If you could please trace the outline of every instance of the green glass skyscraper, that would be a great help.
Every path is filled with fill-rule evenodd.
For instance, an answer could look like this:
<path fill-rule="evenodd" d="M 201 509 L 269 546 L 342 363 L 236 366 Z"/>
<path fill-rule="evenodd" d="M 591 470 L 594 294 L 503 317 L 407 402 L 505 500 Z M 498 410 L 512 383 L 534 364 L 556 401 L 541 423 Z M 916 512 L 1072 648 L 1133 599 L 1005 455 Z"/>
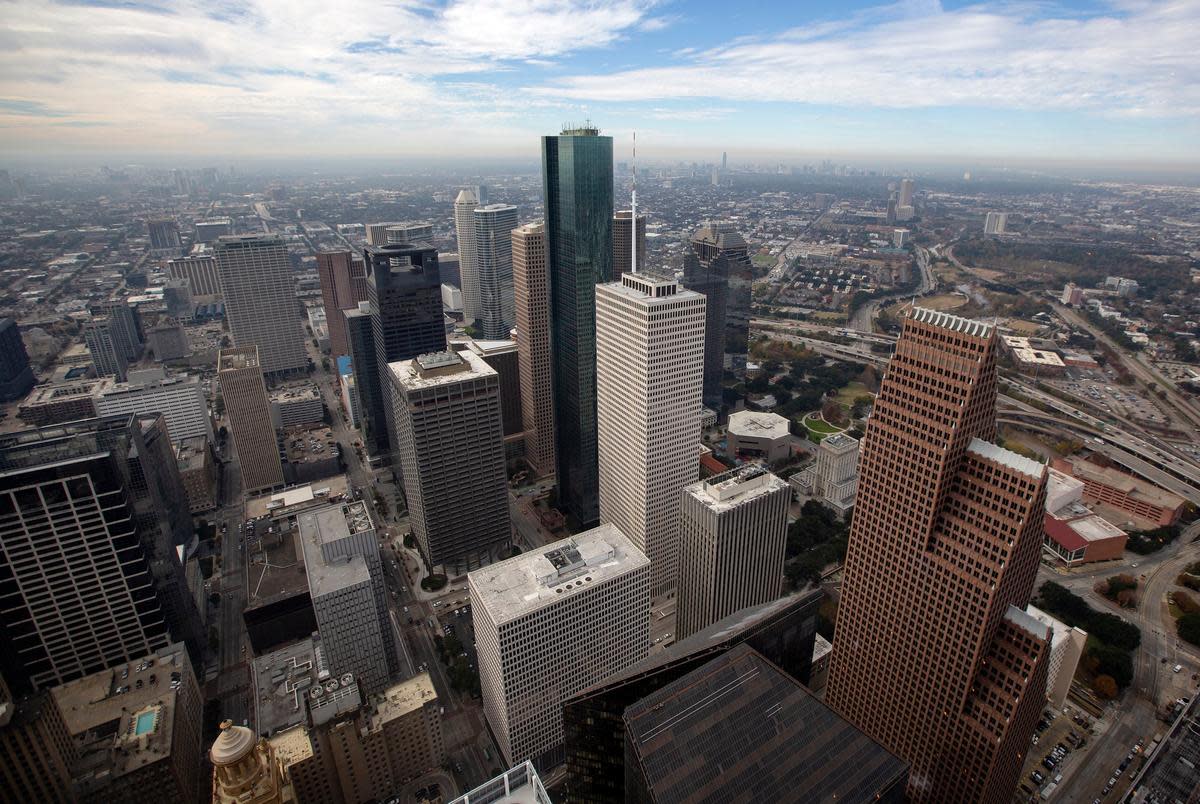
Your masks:
<path fill-rule="evenodd" d="M 599 519 L 596 395 L 595 285 L 612 280 L 613 138 L 599 135 L 598 129 L 587 127 L 564 129 L 560 135 L 542 137 L 545 214 L 551 293 L 551 314 L 557 462 L 556 467 L 559 505 L 583 527 L 595 526 Z"/>

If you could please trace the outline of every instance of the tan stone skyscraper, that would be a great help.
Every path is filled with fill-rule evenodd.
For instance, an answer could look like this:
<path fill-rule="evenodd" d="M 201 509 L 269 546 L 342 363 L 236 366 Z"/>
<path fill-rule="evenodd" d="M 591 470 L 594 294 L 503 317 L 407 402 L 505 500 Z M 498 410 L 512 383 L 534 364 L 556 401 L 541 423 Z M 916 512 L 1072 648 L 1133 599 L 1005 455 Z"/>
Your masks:
<path fill-rule="evenodd" d="M 706 301 L 701 294 L 679 288 L 677 281 L 642 273 L 628 273 L 620 281 L 596 286 L 596 368 L 600 522 L 615 524 L 651 560 L 651 595 L 661 594 L 676 586 L 682 488 L 697 480 Z"/>
<path fill-rule="evenodd" d="M 361 261 L 356 261 L 350 251 L 318 252 L 316 259 L 324 307 L 329 331 L 331 351 L 334 356 L 350 355 L 345 317 L 341 311 L 354 309 L 359 302 L 366 300 L 365 270 Z"/>
<path fill-rule="evenodd" d="M 917 307 L 905 322 L 862 443 L 859 483 L 827 689 L 827 701 L 852 722 L 911 765 L 908 797 L 917 802 L 1010 802 L 1044 697 L 1049 651 L 1047 627 L 1024 612 L 1038 571 L 1045 492 L 1045 466 L 994 445 L 996 406 L 996 332 L 991 325 Z"/>
<path fill-rule="evenodd" d="M 266 740 L 260 740 L 247 728 L 233 725 L 231 720 L 221 722 L 221 731 L 208 754 L 213 767 L 212 804 L 290 804 L 295 800 L 291 789 L 283 780 L 279 763 L 274 750 Z"/>
<path fill-rule="evenodd" d="M 460 265 L 460 282 L 463 301 L 464 322 L 471 324 L 480 314 L 480 292 L 478 272 L 476 261 L 476 242 L 474 210 L 480 205 L 473 191 L 464 188 L 457 196 L 454 203 L 454 213 Z"/>
<path fill-rule="evenodd" d="M 526 461 L 540 477 L 553 474 L 555 470 L 554 402 L 550 346 L 550 295 L 545 224 L 535 223 L 518 227 L 512 231 L 512 254 L 515 309 L 522 409 L 526 442 Z"/>
<path fill-rule="evenodd" d="M 241 469 L 244 489 L 247 493 L 283 484 L 283 476 L 281 462 L 257 348 L 257 346 L 221 350 L 218 360 L 218 382 L 228 416 Z"/>

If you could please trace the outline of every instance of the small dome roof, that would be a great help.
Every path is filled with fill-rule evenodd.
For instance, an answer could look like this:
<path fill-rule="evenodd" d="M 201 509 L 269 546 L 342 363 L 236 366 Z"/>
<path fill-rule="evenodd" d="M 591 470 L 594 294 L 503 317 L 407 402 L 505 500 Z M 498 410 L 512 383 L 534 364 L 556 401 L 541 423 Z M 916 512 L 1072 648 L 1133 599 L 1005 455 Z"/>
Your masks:
<path fill-rule="evenodd" d="M 209 753 L 210 759 L 214 765 L 219 766 L 232 764 L 238 762 L 250 753 L 254 748 L 256 741 L 254 734 L 247 728 L 239 726 L 234 726 L 231 720 L 225 720 L 220 724 L 221 732 L 213 744 Z"/>

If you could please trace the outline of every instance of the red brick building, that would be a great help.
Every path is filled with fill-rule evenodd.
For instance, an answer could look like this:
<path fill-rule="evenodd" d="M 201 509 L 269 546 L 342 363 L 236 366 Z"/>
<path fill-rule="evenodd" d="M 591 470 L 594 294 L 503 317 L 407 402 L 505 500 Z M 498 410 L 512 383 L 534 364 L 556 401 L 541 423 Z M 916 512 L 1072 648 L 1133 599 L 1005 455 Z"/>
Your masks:
<path fill-rule="evenodd" d="M 846 718 L 912 765 L 907 794 L 917 802 L 1010 802 L 1044 699 L 1049 655 L 1049 628 L 1026 613 L 1041 550 L 1046 478 L 1045 466 L 994 445 L 996 408 L 996 331 L 991 325 L 917 307 L 905 321 L 862 442 L 859 484 L 827 688 L 827 701 Z"/>
<path fill-rule="evenodd" d="M 1054 459 L 1051 466 L 1055 469 L 1084 482 L 1083 496 L 1090 502 L 1098 502 L 1129 513 L 1148 521 L 1157 527 L 1174 524 L 1180 519 L 1185 505 L 1185 500 L 1154 485 L 1114 468 L 1104 467 L 1086 460 Z"/>

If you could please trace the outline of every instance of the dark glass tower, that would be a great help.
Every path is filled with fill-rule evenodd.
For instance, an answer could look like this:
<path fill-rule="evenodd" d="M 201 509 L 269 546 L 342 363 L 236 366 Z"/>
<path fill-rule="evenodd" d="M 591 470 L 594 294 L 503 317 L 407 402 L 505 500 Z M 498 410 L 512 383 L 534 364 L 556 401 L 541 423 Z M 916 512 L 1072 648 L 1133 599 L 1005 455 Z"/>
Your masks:
<path fill-rule="evenodd" d="M 391 382 L 386 373 L 388 363 L 412 358 L 422 354 L 444 351 L 447 347 L 437 249 L 426 243 L 398 243 L 379 246 L 366 246 L 363 253 L 371 308 L 371 321 L 378 375 L 377 390 L 369 401 L 363 398 L 363 412 L 379 452 L 388 452 L 394 443 L 394 427 L 391 397 Z"/>
<path fill-rule="evenodd" d="M 596 393 L 595 284 L 612 281 L 613 155 L 612 137 L 600 136 L 596 128 L 565 129 L 560 135 L 542 137 L 545 216 L 549 262 L 557 463 L 556 467 L 559 503 L 583 528 L 598 524 L 599 510 Z"/>
<path fill-rule="evenodd" d="M 34 385 L 34 376 L 30 366 L 29 358 L 21 337 L 18 325 L 11 319 L 0 319 L 0 402 L 6 402 L 22 398 Z"/>

